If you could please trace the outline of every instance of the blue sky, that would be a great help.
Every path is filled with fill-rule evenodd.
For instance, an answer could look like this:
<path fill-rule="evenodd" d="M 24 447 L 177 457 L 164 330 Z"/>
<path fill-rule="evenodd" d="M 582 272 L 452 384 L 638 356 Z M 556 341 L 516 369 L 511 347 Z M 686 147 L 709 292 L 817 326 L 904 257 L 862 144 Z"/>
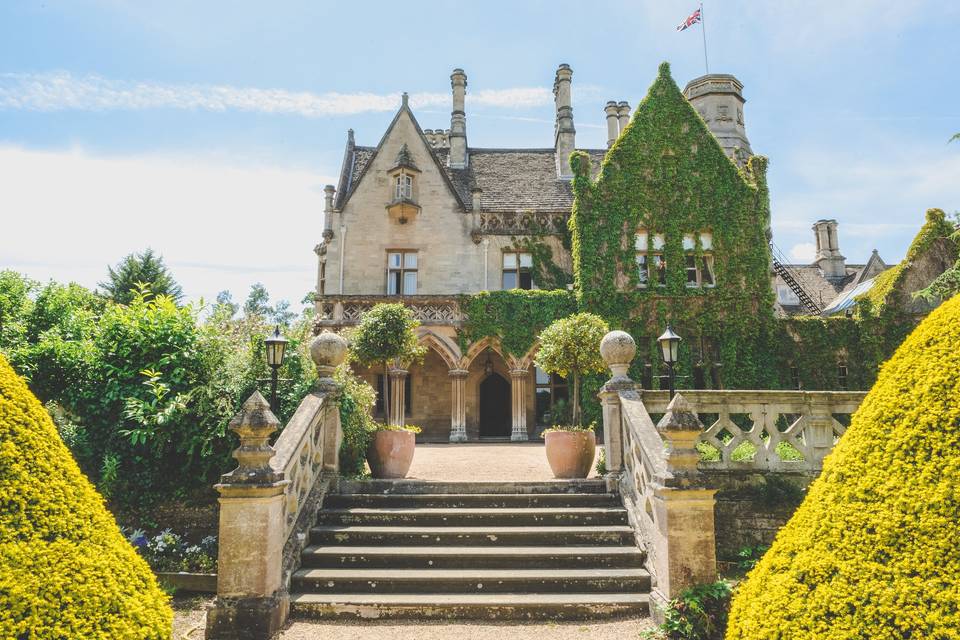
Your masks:
<path fill-rule="evenodd" d="M 471 146 L 551 146 L 553 111 L 550 90 L 555 68 L 564 61 L 574 68 L 574 109 L 578 147 L 602 147 L 606 141 L 602 106 L 609 98 L 638 104 L 664 59 L 681 86 L 704 71 L 700 26 L 678 34 L 674 27 L 697 6 L 687 0 L 564 2 L 246 2 L 12 0 L 0 4 L 0 266 L 17 269 L 39 279 L 74 280 L 93 287 L 124 254 L 150 246 L 162 253 L 190 298 L 212 298 L 224 288 L 243 300 L 251 283 L 263 282 L 274 296 L 298 302 L 315 283 L 314 245 L 321 237 L 322 187 L 337 175 L 347 129 L 353 127 L 360 144 L 376 144 L 399 103 L 399 92 L 410 91 L 416 115 L 424 128 L 449 127 L 449 71 L 460 66 L 468 72 L 467 125 Z M 813 220 L 827 216 L 839 220 L 841 249 L 850 262 L 863 262 L 875 247 L 889 263 L 900 259 L 929 207 L 960 210 L 960 144 L 946 142 L 960 127 L 960 90 L 955 69 L 960 56 L 955 30 L 960 9 L 948 3 L 851 0 L 705 1 L 704 6 L 711 71 L 735 74 L 745 85 L 747 129 L 754 151 L 769 156 L 774 242 L 800 262 L 810 258 Z"/>

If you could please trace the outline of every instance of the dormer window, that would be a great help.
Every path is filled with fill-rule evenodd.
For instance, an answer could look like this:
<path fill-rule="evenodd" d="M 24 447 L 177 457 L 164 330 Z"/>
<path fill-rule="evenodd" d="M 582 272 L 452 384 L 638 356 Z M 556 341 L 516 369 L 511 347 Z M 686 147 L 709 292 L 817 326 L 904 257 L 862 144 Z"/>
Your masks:
<path fill-rule="evenodd" d="M 407 199 L 412 201 L 413 195 L 413 176 L 403 173 L 395 176 L 395 200 Z"/>
<path fill-rule="evenodd" d="M 400 224 L 405 224 L 416 216 L 421 207 L 417 204 L 417 191 L 416 176 L 420 173 L 406 144 L 400 149 L 393 167 L 387 172 L 391 179 L 392 191 L 389 202 L 386 207 L 389 214 Z"/>

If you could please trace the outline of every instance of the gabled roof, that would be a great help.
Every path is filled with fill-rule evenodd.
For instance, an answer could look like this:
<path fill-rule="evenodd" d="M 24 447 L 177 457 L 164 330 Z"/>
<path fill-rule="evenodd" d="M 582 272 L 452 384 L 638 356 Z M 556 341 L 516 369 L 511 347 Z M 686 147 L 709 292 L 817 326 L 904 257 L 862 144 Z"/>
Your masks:
<path fill-rule="evenodd" d="M 482 210 L 493 212 L 513 212 L 519 210 L 567 212 L 573 207 L 573 197 L 570 181 L 557 178 L 554 148 L 506 149 L 469 148 L 469 166 L 464 169 L 453 169 L 447 166 L 449 148 L 433 148 L 432 152 L 462 203 L 465 211 L 472 211 L 472 189 L 481 188 Z M 342 170 L 336 205 L 339 210 L 346 203 L 346 195 L 353 190 L 377 151 L 375 147 L 354 146 L 348 150 Z M 592 157 L 595 176 L 599 172 L 606 150 L 585 150 Z"/>
<path fill-rule="evenodd" d="M 410 118 L 416 131 L 428 153 L 442 176 L 461 209 L 466 210 L 465 202 L 469 202 L 469 198 L 464 199 L 453 184 L 445 166 L 438 158 L 435 151 L 426 138 L 423 131 L 409 107 L 406 94 L 403 94 L 402 104 L 378 144 L 375 148 L 362 148 L 368 151 L 362 165 L 358 167 L 357 158 L 357 151 L 361 149 L 353 144 L 352 129 L 348 137 L 347 150 L 345 154 L 345 160 L 341 170 L 340 185 L 336 201 L 336 208 L 341 209 L 346 205 L 356 188 L 362 180 L 367 170 L 380 151 L 399 120 L 402 114 L 406 113 Z"/>

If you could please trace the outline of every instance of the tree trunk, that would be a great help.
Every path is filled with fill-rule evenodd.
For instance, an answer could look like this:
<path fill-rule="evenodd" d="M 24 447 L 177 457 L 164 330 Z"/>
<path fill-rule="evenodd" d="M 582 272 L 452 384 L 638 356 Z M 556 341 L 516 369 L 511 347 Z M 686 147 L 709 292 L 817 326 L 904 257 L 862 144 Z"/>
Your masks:
<path fill-rule="evenodd" d="M 390 408 L 391 400 L 389 391 L 390 387 L 389 372 L 389 366 L 388 361 L 384 360 L 384 381 L 382 390 L 384 402 L 384 425 L 390 425 Z"/>
<path fill-rule="evenodd" d="M 573 381 L 574 383 L 572 403 L 572 420 L 573 426 L 581 426 L 580 403 L 580 377 L 578 372 L 574 371 L 573 374 Z"/>

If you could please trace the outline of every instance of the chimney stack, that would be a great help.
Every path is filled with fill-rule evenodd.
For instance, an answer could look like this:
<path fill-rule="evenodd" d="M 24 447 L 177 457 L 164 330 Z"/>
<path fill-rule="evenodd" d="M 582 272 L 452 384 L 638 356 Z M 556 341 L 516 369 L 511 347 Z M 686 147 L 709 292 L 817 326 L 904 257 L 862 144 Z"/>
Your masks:
<path fill-rule="evenodd" d="M 451 75 L 451 82 L 453 102 L 449 140 L 450 151 L 449 156 L 449 167 L 454 168 L 466 168 L 468 164 L 465 111 L 465 95 L 467 84 L 467 76 L 462 69 L 456 68 Z"/>
<path fill-rule="evenodd" d="M 604 109 L 606 115 L 607 129 L 608 134 L 607 147 L 610 148 L 619 136 L 618 109 L 617 103 L 614 101 L 608 101 Z"/>
<path fill-rule="evenodd" d="M 573 176 L 569 161 L 569 157 L 575 149 L 575 132 L 571 102 L 571 92 L 572 70 L 568 64 L 561 64 L 556 72 L 554 87 L 555 104 L 556 108 L 555 141 L 555 149 L 557 172 L 560 178 L 569 179 Z"/>
<path fill-rule="evenodd" d="M 817 220 L 812 227 L 814 231 L 817 251 L 815 263 L 821 270 L 827 279 L 839 279 L 846 276 L 845 257 L 840 254 L 837 230 L 838 224 L 836 220 L 830 219 Z"/>
<path fill-rule="evenodd" d="M 334 185 L 327 184 L 324 189 L 325 202 L 324 211 L 324 226 L 323 237 L 327 240 L 332 239 L 333 235 L 334 196 L 336 191 Z"/>
<path fill-rule="evenodd" d="M 749 156 L 753 155 L 745 129 L 743 110 L 745 102 L 742 92 L 743 86 L 734 76 L 727 74 L 709 74 L 690 81 L 684 89 L 684 95 L 701 116 L 728 156 L 739 165 L 744 165 Z"/>
<path fill-rule="evenodd" d="M 630 107 L 627 101 L 621 101 L 618 105 L 619 127 L 619 133 L 622 134 L 630 120 Z"/>

